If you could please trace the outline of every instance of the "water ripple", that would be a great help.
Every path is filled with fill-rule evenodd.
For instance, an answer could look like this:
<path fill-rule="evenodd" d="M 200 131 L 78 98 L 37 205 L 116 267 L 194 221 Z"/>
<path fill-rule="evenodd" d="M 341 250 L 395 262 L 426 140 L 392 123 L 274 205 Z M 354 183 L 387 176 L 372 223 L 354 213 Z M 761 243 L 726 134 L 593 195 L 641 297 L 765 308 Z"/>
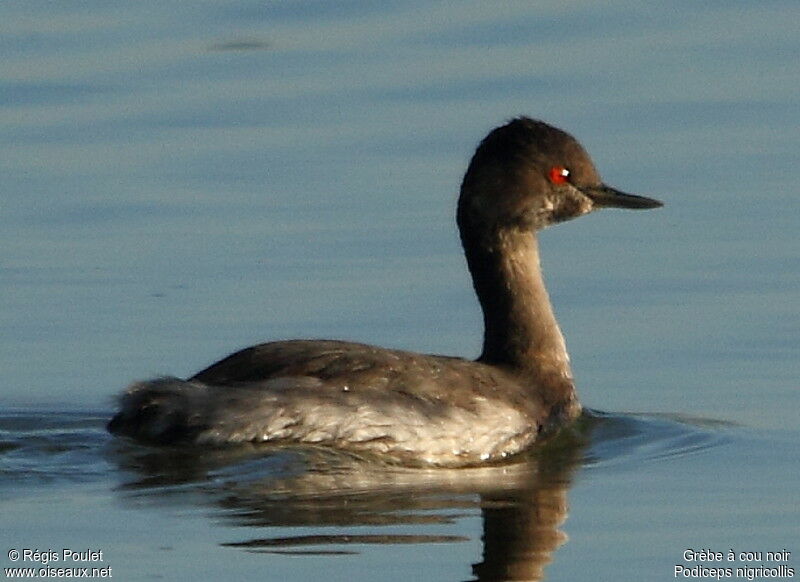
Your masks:
<path fill-rule="evenodd" d="M 699 454 L 727 443 L 731 438 L 731 431 L 736 425 L 723 421 L 677 415 L 646 413 L 608 413 L 596 411 L 587 411 L 584 420 L 589 426 L 591 440 L 585 455 L 584 467 L 590 469 L 600 469 L 608 467 L 639 465 L 645 463 L 680 458 L 688 455 Z"/>
<path fill-rule="evenodd" d="M 107 413 L 24 410 L 2 410 L 0 414 L 0 488 L 11 487 L 18 488 L 21 483 L 32 485 L 66 481 L 83 482 L 102 478 L 114 469 L 104 457 L 104 445 L 110 440 L 104 429 Z"/>

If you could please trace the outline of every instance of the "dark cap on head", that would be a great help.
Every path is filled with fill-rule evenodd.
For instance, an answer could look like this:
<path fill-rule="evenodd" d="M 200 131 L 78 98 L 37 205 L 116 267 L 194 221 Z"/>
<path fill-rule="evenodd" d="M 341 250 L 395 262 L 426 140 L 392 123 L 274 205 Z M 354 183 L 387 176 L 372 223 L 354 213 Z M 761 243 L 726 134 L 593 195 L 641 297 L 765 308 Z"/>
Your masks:
<path fill-rule="evenodd" d="M 601 207 L 615 207 L 641 209 L 662 206 L 660 201 L 625 193 L 605 185 L 587 152 L 576 139 L 569 134 L 546 123 L 525 117 L 519 117 L 490 132 L 477 148 L 464 178 L 459 206 L 459 223 L 462 228 L 481 228 L 500 229 L 513 226 L 537 229 L 582 215 Z"/>

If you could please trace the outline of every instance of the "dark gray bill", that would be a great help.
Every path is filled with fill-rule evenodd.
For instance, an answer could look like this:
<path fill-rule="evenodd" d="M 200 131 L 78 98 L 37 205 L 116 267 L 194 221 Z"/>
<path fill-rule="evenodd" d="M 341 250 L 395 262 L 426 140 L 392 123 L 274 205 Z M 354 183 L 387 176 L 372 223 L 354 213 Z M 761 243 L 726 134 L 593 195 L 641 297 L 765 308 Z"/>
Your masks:
<path fill-rule="evenodd" d="M 625 193 L 605 185 L 601 184 L 601 186 L 581 188 L 581 191 L 587 196 L 592 199 L 596 206 L 601 207 L 610 207 L 636 209 L 644 209 L 657 208 L 663 206 L 663 203 L 654 199 Z"/>

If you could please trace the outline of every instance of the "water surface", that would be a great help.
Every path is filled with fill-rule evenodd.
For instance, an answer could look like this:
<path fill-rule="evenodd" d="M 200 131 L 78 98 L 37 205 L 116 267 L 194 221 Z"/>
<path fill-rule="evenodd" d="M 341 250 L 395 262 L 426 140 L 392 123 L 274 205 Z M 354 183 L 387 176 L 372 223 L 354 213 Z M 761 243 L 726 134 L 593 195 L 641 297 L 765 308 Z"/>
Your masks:
<path fill-rule="evenodd" d="M 391 568 L 384 579 L 540 579 L 549 570 L 570 579 L 586 574 L 585 559 L 604 576 L 646 576 L 648 572 L 670 572 L 670 561 L 680 561 L 682 537 L 692 527 L 712 519 L 703 535 L 707 545 L 730 542 L 719 533 L 745 519 L 766 548 L 782 545 L 782 535 L 796 524 L 797 512 L 778 501 L 796 494 L 797 476 L 787 477 L 799 460 L 790 439 L 710 421 L 649 415 L 613 415 L 590 412 L 572 429 L 544 447 L 502 465 L 455 470 L 402 468 L 323 449 L 254 446 L 201 450 L 183 447 L 153 448 L 111 438 L 104 430 L 103 414 L 13 411 L 0 417 L 5 538 L 11 549 L 23 544 L 39 548 L 57 546 L 103 549 L 105 565 L 126 577 L 182 579 L 265 574 L 268 579 L 306 579 L 323 568 L 337 579 L 365 577 L 371 568 Z M 755 510 L 747 500 L 767 483 L 772 483 L 772 498 Z M 721 480 L 711 491 L 696 490 L 697 474 L 711 471 Z M 622 560 L 612 552 L 621 542 L 640 548 L 639 555 Z M 644 547 L 657 531 L 672 542 L 665 548 Z M 707 516 L 697 516 L 697 502 L 707 503 Z M 747 470 L 732 466 L 750 453 Z M 715 515 L 723 498 L 726 515 Z M 744 472 L 751 487 L 742 488 Z"/>
<path fill-rule="evenodd" d="M 117 576 L 130 579 L 254 576 L 275 580 L 338 579 L 453 580 L 540 577 L 552 580 L 670 579 L 686 548 L 797 551 L 800 288 L 798 122 L 798 9 L 795 2 L 719 3 L 554 2 L 487 4 L 266 2 L 11 2 L 0 7 L 0 331 L 0 548 L 101 548 Z M 159 451 L 112 440 L 103 430 L 116 393 L 132 380 L 162 373 L 189 375 L 233 350 L 258 341 L 298 337 L 342 338 L 419 351 L 474 357 L 480 348 L 480 317 L 460 251 L 453 215 L 459 181 L 477 141 L 490 129 L 518 113 L 541 117 L 579 136 L 612 186 L 665 200 L 665 209 L 645 213 L 603 212 L 542 233 L 543 261 L 555 308 L 567 339 L 582 400 L 596 412 L 565 443 L 502 466 L 464 471 L 409 471 L 313 450 Z"/>

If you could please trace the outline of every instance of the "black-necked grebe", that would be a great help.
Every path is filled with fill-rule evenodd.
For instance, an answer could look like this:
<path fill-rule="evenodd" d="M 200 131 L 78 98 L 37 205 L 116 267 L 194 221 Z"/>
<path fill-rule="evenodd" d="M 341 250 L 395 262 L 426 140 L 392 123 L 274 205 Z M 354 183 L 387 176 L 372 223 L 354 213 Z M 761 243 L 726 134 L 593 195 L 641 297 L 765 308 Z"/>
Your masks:
<path fill-rule="evenodd" d="M 354 451 L 377 453 L 394 462 L 448 466 L 468 465 L 500 459 L 524 450 L 541 436 L 575 419 L 580 411 L 566 349 L 541 274 L 536 231 L 603 207 L 646 209 L 663 205 L 654 199 L 626 194 L 604 185 L 586 151 L 572 136 L 545 123 L 522 117 L 493 130 L 479 145 L 463 179 L 456 217 L 468 265 L 484 316 L 484 349 L 476 361 L 436 355 L 425 355 L 348 342 L 325 340 L 294 340 L 260 344 L 235 353 L 186 380 L 170 377 L 135 383 L 121 395 L 121 410 L 109 423 L 109 431 L 156 443 L 184 442 L 216 444 L 246 442 L 266 442 L 326 445 Z"/>

